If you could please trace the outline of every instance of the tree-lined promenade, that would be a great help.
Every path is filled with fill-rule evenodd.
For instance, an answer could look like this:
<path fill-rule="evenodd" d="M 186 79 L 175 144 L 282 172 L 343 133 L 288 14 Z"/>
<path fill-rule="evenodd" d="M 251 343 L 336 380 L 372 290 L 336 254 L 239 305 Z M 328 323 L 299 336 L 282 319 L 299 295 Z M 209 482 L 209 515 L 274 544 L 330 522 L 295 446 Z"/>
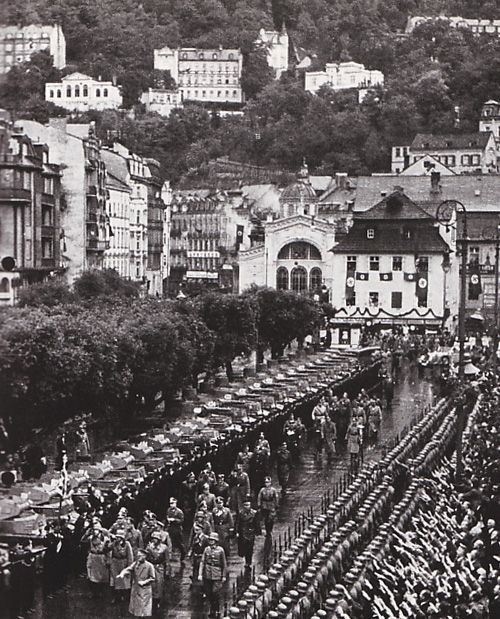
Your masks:
<path fill-rule="evenodd" d="M 57 424 L 73 416 L 91 413 L 96 416 L 130 416 L 151 411 L 183 390 L 195 385 L 199 374 L 205 372 L 209 378 L 220 368 L 225 368 L 228 378 L 232 377 L 232 362 L 236 357 L 257 351 L 260 356 L 268 349 L 275 358 L 294 340 L 303 341 L 306 336 L 317 332 L 324 318 L 323 308 L 314 301 L 291 292 L 280 292 L 270 289 L 254 289 L 241 295 L 210 293 L 195 298 L 172 301 L 139 297 L 136 288 L 109 272 L 84 274 L 75 284 L 72 291 L 60 283 L 43 284 L 20 295 L 22 307 L 2 310 L 0 324 L 0 396 L 4 421 L 11 434 L 17 435 L 25 429 Z"/>

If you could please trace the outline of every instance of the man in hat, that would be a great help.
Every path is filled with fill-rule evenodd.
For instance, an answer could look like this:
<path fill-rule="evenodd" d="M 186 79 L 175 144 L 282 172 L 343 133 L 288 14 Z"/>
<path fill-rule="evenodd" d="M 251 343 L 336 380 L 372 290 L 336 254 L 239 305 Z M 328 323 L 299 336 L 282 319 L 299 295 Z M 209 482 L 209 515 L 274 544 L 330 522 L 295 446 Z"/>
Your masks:
<path fill-rule="evenodd" d="M 153 601 L 152 586 L 155 581 L 155 568 L 150 562 L 146 560 L 147 554 L 146 550 L 142 549 L 138 549 L 138 553 L 137 560 L 131 565 L 123 570 L 118 576 L 120 578 L 131 577 L 131 590 L 129 608 L 129 612 L 136 617 L 151 617 L 153 610 Z"/>
<path fill-rule="evenodd" d="M 102 593 L 105 584 L 109 583 L 108 557 L 109 547 L 109 537 L 98 521 L 94 521 L 91 530 L 85 536 L 89 541 L 89 552 L 87 558 L 87 575 L 95 594 Z"/>
<path fill-rule="evenodd" d="M 119 575 L 122 571 L 132 564 L 134 560 L 132 546 L 125 538 L 126 534 L 125 529 L 116 529 L 113 540 L 110 545 L 109 555 L 110 577 L 110 585 L 113 590 L 115 596 L 113 600 L 122 599 L 131 586 L 130 576 L 129 574 L 120 579 Z"/>
<path fill-rule="evenodd" d="M 224 581 L 227 575 L 227 569 L 226 556 L 224 550 L 219 544 L 219 536 L 216 532 L 210 534 L 209 539 L 209 544 L 203 552 L 199 569 L 199 578 L 202 579 L 204 590 L 210 605 L 209 617 L 214 618 L 219 617 L 220 595 Z"/>
<path fill-rule="evenodd" d="M 264 485 L 259 492 L 257 502 L 260 512 L 261 521 L 264 523 L 267 538 L 271 536 L 279 504 L 279 498 L 277 490 L 271 485 L 271 477 L 267 476 L 264 481 Z"/>
<path fill-rule="evenodd" d="M 87 431 L 87 425 L 85 421 L 82 421 L 76 433 L 75 442 L 75 453 L 77 461 L 86 461 L 90 460 L 90 442 L 89 437 Z"/>
<path fill-rule="evenodd" d="M 215 505 L 215 495 L 210 491 L 210 487 L 208 483 L 204 483 L 201 494 L 198 494 L 197 501 L 197 507 L 203 502 L 206 504 L 208 511 L 212 511 Z"/>
<path fill-rule="evenodd" d="M 257 512 L 251 506 L 251 496 L 247 495 L 244 499 L 242 507 L 238 514 L 238 555 L 245 558 L 245 569 L 251 568 L 254 545 L 256 535 L 260 535 L 261 531 Z"/>
<path fill-rule="evenodd" d="M 166 517 L 168 525 L 168 531 L 171 539 L 172 547 L 179 550 L 181 563 L 184 563 L 185 554 L 185 550 L 183 538 L 183 530 L 182 530 L 184 519 L 184 513 L 177 505 L 177 499 L 174 497 L 170 497 L 170 505 L 167 510 Z"/>
<path fill-rule="evenodd" d="M 212 518 L 214 525 L 215 532 L 218 534 L 220 544 L 223 548 L 226 554 L 226 558 L 229 558 L 230 546 L 230 539 L 234 531 L 234 524 L 233 517 L 229 508 L 225 506 L 222 497 L 217 497 L 215 506 L 212 512 Z"/>
<path fill-rule="evenodd" d="M 148 560 L 154 566 L 155 578 L 152 584 L 152 588 L 153 608 L 158 609 L 163 598 L 165 583 L 165 576 L 169 573 L 170 565 L 170 552 L 168 546 L 162 542 L 162 534 L 158 529 L 152 532 L 150 540 L 146 548 Z"/>
<path fill-rule="evenodd" d="M 284 441 L 281 446 L 276 452 L 277 474 L 282 493 L 285 493 L 287 488 L 290 473 L 291 463 L 291 456 L 289 451 L 287 447 L 287 443 Z"/>
<path fill-rule="evenodd" d="M 222 497 L 224 505 L 227 505 L 229 500 L 229 484 L 225 481 L 225 477 L 223 473 L 217 474 L 217 482 L 214 487 L 213 492 L 216 497 Z"/>
<path fill-rule="evenodd" d="M 206 531 L 204 518 L 201 516 L 196 518 L 195 519 L 190 538 L 188 557 L 192 558 L 192 586 L 198 580 L 199 574 L 199 568 L 204 550 L 209 545 L 209 537 L 210 531 Z"/>
<path fill-rule="evenodd" d="M 196 504 L 197 484 L 195 474 L 191 471 L 181 485 L 181 506 L 186 518 L 190 521 L 194 517 L 194 513 L 196 508 Z"/>

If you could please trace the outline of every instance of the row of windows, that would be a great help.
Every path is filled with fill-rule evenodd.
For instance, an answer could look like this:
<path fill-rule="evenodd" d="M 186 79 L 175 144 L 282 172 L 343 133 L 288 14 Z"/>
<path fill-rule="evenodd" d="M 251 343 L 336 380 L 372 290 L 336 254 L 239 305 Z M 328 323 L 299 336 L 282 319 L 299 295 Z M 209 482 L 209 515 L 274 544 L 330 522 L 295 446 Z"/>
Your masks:
<path fill-rule="evenodd" d="M 186 90 L 184 95 L 186 99 L 192 98 L 191 95 L 194 99 L 203 98 L 207 98 L 212 99 L 216 97 L 219 98 L 223 97 L 227 99 L 231 98 L 231 93 L 229 90 L 221 91 L 222 90 L 216 91 L 208 91 L 208 96 L 206 90 L 202 90 L 200 95 L 198 90 L 190 91 L 191 90 Z M 233 89 L 232 94 L 232 98 L 238 98 L 238 91 Z"/>
<path fill-rule="evenodd" d="M 420 256 L 415 259 L 415 266 L 418 271 L 423 272 L 428 272 L 429 266 L 429 258 L 426 256 Z M 380 271 L 380 256 L 369 256 L 369 271 Z M 392 256 L 392 271 L 402 271 L 404 264 L 402 256 Z M 357 270 L 357 256 L 347 256 L 346 260 L 347 270 L 352 272 Z"/>
<path fill-rule="evenodd" d="M 223 83 L 226 85 L 238 85 L 239 81 L 238 76 L 234 77 L 232 80 L 228 77 L 224 78 L 224 82 L 222 81 L 222 77 L 220 77 L 209 79 L 200 78 L 195 76 L 187 76 L 185 79 L 181 77 L 180 82 L 180 86 L 201 86 L 205 85 L 209 86 L 222 85 Z"/>
<path fill-rule="evenodd" d="M 180 56 L 182 60 L 188 60 L 188 53 L 184 52 Z M 205 53 L 203 52 L 199 52 L 198 55 L 198 59 L 202 60 L 205 59 Z M 218 53 L 214 52 L 211 57 L 214 61 L 219 59 L 219 57 Z M 234 59 L 234 55 L 231 51 L 228 55 L 228 56 L 229 61 Z M 207 54 L 207 58 L 208 60 L 208 56 Z"/>
<path fill-rule="evenodd" d="M 89 97 L 87 85 L 83 85 L 82 91 L 78 85 L 77 84 L 74 88 L 74 97 L 79 98 L 80 96 Z M 66 97 L 71 99 L 72 95 L 72 87 L 67 85 L 66 90 Z M 108 89 L 103 87 L 102 94 L 103 97 L 108 97 Z M 101 89 L 97 88 L 95 92 L 95 97 L 101 97 Z M 56 98 L 61 98 L 62 94 L 61 89 L 57 89 L 56 94 Z M 54 90 L 51 89 L 49 93 L 49 98 L 54 98 Z M 82 92 L 82 96 L 80 93 Z"/>
<path fill-rule="evenodd" d="M 278 260 L 284 260 L 288 259 L 297 260 L 322 260 L 321 254 L 317 248 L 311 244 L 306 242 L 293 242 L 284 246 L 278 253 Z"/>
<path fill-rule="evenodd" d="M 408 240 L 412 239 L 414 232 L 412 229 L 408 228 L 404 228 L 400 230 L 400 231 L 402 238 Z M 366 237 L 371 240 L 375 239 L 376 232 L 375 228 L 367 228 L 366 233 Z"/>
<path fill-rule="evenodd" d="M 407 156 L 409 148 L 407 147 L 395 147 L 395 157 Z"/>
<path fill-rule="evenodd" d="M 473 154 L 471 155 L 461 155 L 460 160 L 460 166 L 479 166 L 481 163 L 481 158 L 479 154 Z M 445 165 L 449 167 L 456 167 L 456 155 L 437 155 L 433 154 L 432 157 L 433 157 Z M 414 163 L 421 159 L 421 156 L 415 156 L 413 159 Z"/>
<path fill-rule="evenodd" d="M 24 39 L 25 37 L 24 33 L 22 32 L 18 32 L 14 34 L 8 33 L 5 35 L 5 39 L 10 40 L 15 38 L 18 39 Z M 28 35 L 27 36 L 28 41 L 38 40 L 39 38 L 44 39 L 49 39 L 50 37 L 49 33 L 44 32 L 37 36 L 34 40 L 32 36 Z"/>
<path fill-rule="evenodd" d="M 286 267 L 279 267 L 276 272 L 276 288 L 279 290 L 291 290 L 299 293 L 303 293 L 308 291 L 313 292 L 321 288 L 323 281 L 321 268 L 315 267 L 310 270 L 309 277 L 305 268 L 300 266 L 292 268 L 290 274 Z"/>
<path fill-rule="evenodd" d="M 391 309 L 402 309 L 402 301 L 403 295 L 401 291 L 393 291 L 391 294 Z M 372 308 L 376 308 L 380 307 L 379 292 L 373 291 L 368 293 L 368 306 Z M 346 306 L 356 307 L 356 292 L 351 292 L 349 297 L 346 300 Z M 427 296 L 423 296 L 418 299 L 418 307 L 427 307 Z"/>

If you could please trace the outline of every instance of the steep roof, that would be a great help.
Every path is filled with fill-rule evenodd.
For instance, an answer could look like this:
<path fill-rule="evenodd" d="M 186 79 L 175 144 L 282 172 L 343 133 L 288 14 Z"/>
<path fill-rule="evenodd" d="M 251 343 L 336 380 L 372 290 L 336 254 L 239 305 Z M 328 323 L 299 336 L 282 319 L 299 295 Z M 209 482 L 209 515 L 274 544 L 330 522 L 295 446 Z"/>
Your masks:
<path fill-rule="evenodd" d="M 491 132 L 476 132 L 464 134 L 446 134 L 438 135 L 434 134 L 418 133 L 412 142 L 410 148 L 412 151 L 427 150 L 439 150 L 452 149 L 454 150 L 481 149 L 485 148 L 491 136 Z"/>
<path fill-rule="evenodd" d="M 366 211 L 379 201 L 383 193 L 388 194 L 392 193 L 397 186 L 413 201 L 431 215 L 435 215 L 436 208 L 442 201 L 456 199 L 462 201 L 468 211 L 493 211 L 498 212 L 500 203 L 500 175 L 463 175 L 441 176 L 436 191 L 432 190 L 431 180 L 430 176 L 402 176 L 398 175 L 376 176 L 362 176 L 358 177 L 354 212 Z"/>
<path fill-rule="evenodd" d="M 371 208 L 365 211 L 356 213 L 355 218 L 361 220 L 388 220 L 392 221 L 397 220 L 427 220 L 432 221 L 432 217 L 406 195 L 400 191 L 396 191 L 385 197 Z"/>
<path fill-rule="evenodd" d="M 129 174 L 127 161 L 123 156 L 108 149 L 101 149 L 101 158 L 105 164 L 107 172 L 120 182 L 128 186 Z"/>

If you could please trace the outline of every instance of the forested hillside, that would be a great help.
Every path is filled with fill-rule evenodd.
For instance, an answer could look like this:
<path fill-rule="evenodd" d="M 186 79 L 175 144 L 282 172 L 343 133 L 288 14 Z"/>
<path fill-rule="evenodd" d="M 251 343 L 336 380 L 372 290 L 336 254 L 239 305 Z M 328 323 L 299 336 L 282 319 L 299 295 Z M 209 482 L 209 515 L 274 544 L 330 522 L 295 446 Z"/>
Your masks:
<path fill-rule="evenodd" d="M 67 39 L 68 72 L 76 69 L 106 78 L 116 77 L 122 86 L 126 104 L 132 106 L 143 89 L 152 83 L 153 48 L 165 45 L 239 46 L 245 54 L 243 83 L 249 100 L 243 118 L 221 120 L 192 105 L 165 120 L 155 115 L 138 115 L 134 121 L 115 112 L 96 115 L 101 136 L 114 135 L 139 152 L 157 157 L 174 180 L 189 169 L 202 167 L 209 158 L 225 154 L 242 160 L 294 169 L 305 155 L 312 169 L 326 173 L 341 170 L 354 174 L 388 169 L 391 144 L 409 141 L 416 131 L 456 131 L 476 129 L 480 106 L 487 98 L 500 98 L 500 41 L 492 36 L 474 37 L 470 31 L 450 29 L 443 23 L 420 26 L 410 37 L 400 36 L 409 15 L 421 14 L 500 18 L 498 3 L 491 0 L 182 0 L 28 0 L 16 4 L 3 0 L 0 9 L 0 20 L 8 23 L 61 22 Z M 253 42 L 260 27 L 280 27 L 285 22 L 293 44 L 315 55 L 315 65 L 321 66 L 327 61 L 354 59 L 386 74 L 385 89 L 367 98 L 360 107 L 351 93 L 335 93 L 325 88 L 317 98 L 303 92 L 302 75 L 291 71 L 278 82 L 272 82 L 262 52 L 254 51 Z M 0 89 L 0 105 L 42 120 L 52 111 L 43 104 L 43 81 L 55 73 L 40 56 L 12 74 Z"/>

